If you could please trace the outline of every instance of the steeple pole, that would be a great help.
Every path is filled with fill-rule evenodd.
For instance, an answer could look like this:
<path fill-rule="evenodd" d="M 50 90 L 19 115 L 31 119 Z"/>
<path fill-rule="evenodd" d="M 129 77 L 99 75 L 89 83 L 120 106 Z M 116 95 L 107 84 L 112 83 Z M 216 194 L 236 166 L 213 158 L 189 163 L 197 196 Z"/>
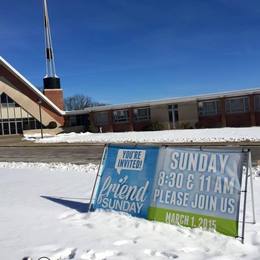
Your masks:
<path fill-rule="evenodd" d="M 46 50 L 45 54 L 46 58 L 46 77 L 57 77 L 56 72 L 54 55 L 52 43 L 52 40 L 50 26 L 48 13 L 47 0 L 44 0 L 44 24 L 45 42 L 45 46 Z"/>
<path fill-rule="evenodd" d="M 60 87 L 60 80 L 56 73 L 55 63 L 54 54 L 52 43 L 52 39 L 50 25 L 48 11 L 47 0 L 43 0 L 44 14 L 44 28 L 45 48 L 46 68 L 46 74 L 43 80 L 44 82 L 44 89 L 59 89 Z"/>

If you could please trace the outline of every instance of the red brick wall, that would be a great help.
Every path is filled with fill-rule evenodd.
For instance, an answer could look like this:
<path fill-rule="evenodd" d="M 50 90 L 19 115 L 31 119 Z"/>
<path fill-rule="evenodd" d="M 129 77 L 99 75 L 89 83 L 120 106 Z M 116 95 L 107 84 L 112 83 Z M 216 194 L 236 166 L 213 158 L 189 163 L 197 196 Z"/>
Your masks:
<path fill-rule="evenodd" d="M 129 123 L 117 123 L 115 124 L 114 122 L 113 127 L 114 132 L 118 132 L 131 131 L 133 130 L 131 124 Z"/>
<path fill-rule="evenodd" d="M 246 113 L 241 113 L 227 114 L 225 111 L 225 98 L 220 99 L 221 103 L 221 111 L 219 115 L 211 116 L 200 116 L 199 118 L 198 127 L 208 128 L 228 127 L 236 127 L 251 126 L 255 124 L 260 126 L 260 112 L 254 112 L 253 99 L 253 96 L 250 97 L 250 112 Z M 126 131 L 141 131 L 151 124 L 151 120 L 137 122 L 134 120 L 133 113 L 132 109 L 130 107 L 129 112 L 129 122 L 116 123 L 112 121 L 112 110 L 108 111 L 109 115 L 109 121 L 108 125 L 103 126 L 103 132 L 108 132 L 115 131 L 113 132 Z"/>
<path fill-rule="evenodd" d="M 103 126 L 99 126 L 102 128 L 102 132 L 105 132 L 103 133 L 108 132 L 113 132 L 112 129 L 113 128 L 109 125 L 105 125 Z M 97 127 L 97 131 L 99 132 L 100 131 L 99 127 Z"/>
<path fill-rule="evenodd" d="M 242 127 L 251 126 L 251 124 L 250 113 L 236 113 L 232 114 L 226 114 L 226 117 L 227 127 Z"/>
<path fill-rule="evenodd" d="M 133 131 L 141 131 L 145 129 L 145 127 L 149 126 L 150 125 L 150 121 L 145 121 L 147 122 L 142 122 L 134 123 L 133 126 L 128 122 L 129 123 L 117 123 L 109 124 L 101 126 L 102 128 L 102 132 L 116 132 Z M 98 131 L 99 131 L 99 126 L 95 125 L 96 126 Z"/>
<path fill-rule="evenodd" d="M 108 113 L 108 123 L 104 125 L 100 125 L 96 124 L 95 119 L 95 114 L 99 112 L 94 113 L 96 112 L 90 112 L 89 117 L 89 122 L 95 126 L 97 132 L 99 132 L 100 128 L 99 130 L 100 126 L 102 128 L 102 132 L 113 132 L 112 114 L 112 111 L 107 111 Z"/>
<path fill-rule="evenodd" d="M 221 115 L 217 115 L 213 116 L 207 116 L 199 117 L 199 127 L 206 128 L 222 127 L 222 119 Z"/>
<path fill-rule="evenodd" d="M 49 98 L 54 104 L 62 110 L 64 110 L 64 105 L 63 90 L 61 89 L 45 89 L 43 92 L 45 96 Z"/>
<path fill-rule="evenodd" d="M 258 126 L 260 126 L 260 112 L 256 112 L 255 114 L 256 124 Z"/>
<path fill-rule="evenodd" d="M 65 121 L 64 116 L 60 115 L 52 109 L 50 111 L 50 109 L 43 106 L 42 106 L 45 111 L 50 115 L 59 123 L 60 123 L 61 126 L 64 126 Z"/>
<path fill-rule="evenodd" d="M 200 127 L 219 127 L 223 126 L 232 127 L 242 127 L 258 125 L 260 124 L 259 119 L 259 117 L 255 111 L 254 106 L 254 95 L 248 95 L 249 101 L 249 112 L 245 113 L 226 113 L 225 110 L 225 100 L 224 98 L 220 99 L 221 101 L 221 115 L 218 116 L 202 117 L 199 118 L 199 123 Z M 243 97 L 245 96 L 240 96 Z"/>
<path fill-rule="evenodd" d="M 151 120 L 137 122 L 135 121 L 134 120 L 133 111 L 130 107 L 129 112 L 129 121 L 127 122 L 121 122 L 117 123 L 113 122 L 113 112 L 112 110 L 108 111 L 108 124 L 106 125 L 101 125 L 103 133 L 104 132 L 115 132 L 134 131 L 141 131 L 145 129 L 145 127 L 149 126 L 151 124 Z M 100 126 L 95 124 L 95 112 L 91 112 L 89 118 L 90 121 L 94 124 L 98 131 Z"/>
<path fill-rule="evenodd" d="M 151 122 L 152 121 L 148 120 L 146 121 L 138 122 L 134 122 L 134 130 L 137 131 L 143 131 L 146 127 L 150 126 Z"/>

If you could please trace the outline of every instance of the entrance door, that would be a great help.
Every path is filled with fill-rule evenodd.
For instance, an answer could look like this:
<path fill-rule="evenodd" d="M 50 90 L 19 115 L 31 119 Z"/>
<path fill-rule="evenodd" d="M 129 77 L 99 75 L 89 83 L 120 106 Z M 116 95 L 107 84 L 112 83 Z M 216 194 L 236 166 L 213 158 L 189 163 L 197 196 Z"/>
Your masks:
<path fill-rule="evenodd" d="M 23 132 L 22 126 L 22 122 L 17 122 L 17 132 L 18 134 L 22 134 Z"/>
<path fill-rule="evenodd" d="M 8 122 L 4 122 L 3 124 L 4 128 L 3 126 L 4 130 L 4 135 L 9 135 L 10 131 L 9 130 L 9 126 Z"/>
<path fill-rule="evenodd" d="M 170 125 L 170 129 L 175 129 L 177 128 L 177 124 L 175 124 L 179 121 L 178 106 L 179 105 L 169 105 L 168 108 L 168 112 Z"/>

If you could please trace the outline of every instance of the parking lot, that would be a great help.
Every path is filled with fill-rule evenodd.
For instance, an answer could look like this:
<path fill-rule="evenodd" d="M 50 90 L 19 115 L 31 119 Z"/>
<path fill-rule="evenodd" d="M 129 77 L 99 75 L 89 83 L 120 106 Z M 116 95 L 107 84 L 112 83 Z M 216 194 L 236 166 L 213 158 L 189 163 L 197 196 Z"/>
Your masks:
<path fill-rule="evenodd" d="M 36 144 L 32 142 L 27 141 L 23 141 L 21 136 L 15 135 L 17 136 L 6 136 L 0 137 L 0 161 L 9 162 L 54 162 L 73 163 L 78 164 L 95 163 L 99 163 L 102 156 L 102 153 L 104 148 L 104 144 L 99 144 L 75 143 L 69 144 L 65 143 L 55 144 Z M 252 155 L 253 163 L 255 164 L 260 162 L 260 143 L 255 143 L 253 144 L 241 144 L 241 147 L 248 148 L 252 151 Z M 193 144 L 193 148 L 197 146 L 206 148 L 211 147 L 216 147 L 220 148 L 224 145 L 230 147 L 231 144 L 220 144 L 212 146 L 212 144 L 208 143 L 204 143 L 203 145 L 199 144 Z"/>
<path fill-rule="evenodd" d="M 8 136 L 4 137 L 0 137 L 0 161 L 11 162 L 54 162 L 73 163 L 78 164 L 95 163 L 99 163 L 103 151 L 104 145 L 65 144 L 34 144 L 33 142 L 23 141 L 21 136 Z"/>

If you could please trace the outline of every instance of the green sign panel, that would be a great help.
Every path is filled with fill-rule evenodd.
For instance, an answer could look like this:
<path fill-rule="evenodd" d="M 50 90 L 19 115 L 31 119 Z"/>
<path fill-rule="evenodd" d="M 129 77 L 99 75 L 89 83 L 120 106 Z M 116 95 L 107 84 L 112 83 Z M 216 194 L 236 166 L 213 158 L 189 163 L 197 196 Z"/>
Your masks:
<path fill-rule="evenodd" d="M 215 150 L 209 151 L 209 150 L 181 149 L 166 147 L 160 149 L 158 158 L 150 209 L 149 210 L 148 219 L 155 220 L 171 224 L 181 225 L 194 228 L 202 228 L 208 230 L 215 230 L 226 235 L 236 237 L 238 233 L 239 209 L 242 170 L 244 154 L 240 152 Z"/>

